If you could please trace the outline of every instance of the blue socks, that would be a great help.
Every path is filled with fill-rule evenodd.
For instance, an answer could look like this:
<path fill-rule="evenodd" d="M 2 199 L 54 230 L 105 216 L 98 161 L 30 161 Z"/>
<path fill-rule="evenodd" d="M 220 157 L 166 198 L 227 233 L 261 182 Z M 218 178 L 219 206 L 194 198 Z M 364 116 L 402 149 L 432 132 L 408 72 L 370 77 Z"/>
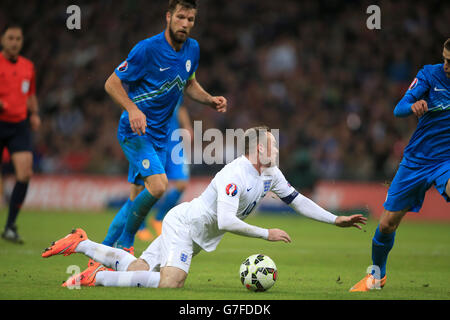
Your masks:
<path fill-rule="evenodd" d="M 127 219 L 124 229 L 117 243 L 117 247 L 122 248 L 130 248 L 134 243 L 134 238 L 136 233 L 152 207 L 158 199 L 154 197 L 149 193 L 147 189 L 144 189 L 136 198 L 132 203 L 130 207 L 130 212 Z"/>
<path fill-rule="evenodd" d="M 129 198 L 121 208 L 114 218 L 109 228 L 106 236 L 102 244 L 109 246 L 113 246 L 118 239 L 121 235 L 124 229 L 130 210 L 132 202 Z"/>
<path fill-rule="evenodd" d="M 394 244 L 395 236 L 395 232 L 388 234 L 382 233 L 379 229 L 379 224 L 376 229 L 375 234 L 372 240 L 372 257 L 373 265 L 380 267 L 380 279 L 386 275 L 386 267 L 387 257 Z M 376 270 L 372 270 L 372 274 L 376 273 Z"/>
<path fill-rule="evenodd" d="M 180 198 L 181 198 L 182 192 L 175 188 L 174 188 L 165 194 L 163 201 L 160 203 L 160 207 L 156 215 L 155 219 L 158 221 L 162 221 L 169 210 L 173 208 L 177 203 Z"/>

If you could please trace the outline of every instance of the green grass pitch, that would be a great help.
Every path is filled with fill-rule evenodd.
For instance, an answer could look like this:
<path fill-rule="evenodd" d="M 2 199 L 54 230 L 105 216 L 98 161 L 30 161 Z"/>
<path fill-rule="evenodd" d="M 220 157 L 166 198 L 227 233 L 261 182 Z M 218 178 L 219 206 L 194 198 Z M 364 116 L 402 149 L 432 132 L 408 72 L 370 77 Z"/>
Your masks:
<path fill-rule="evenodd" d="M 361 299 L 436 299 L 450 300 L 450 223 L 411 222 L 405 221 L 398 230 L 395 245 L 388 259 L 388 280 L 384 289 L 365 293 L 349 293 L 348 289 L 357 281 L 362 278 L 371 262 L 371 241 L 377 222 L 372 219 L 362 232 L 354 228 L 344 229 L 298 217 L 292 214 L 279 216 L 259 214 L 249 218 L 246 222 L 263 227 L 275 227 L 287 230 L 293 241 L 289 244 L 267 241 L 226 234 L 216 251 L 210 253 L 202 252 L 193 259 L 190 272 L 183 289 L 114 288 L 94 287 L 69 290 L 60 286 L 70 275 L 67 271 L 73 264 L 84 270 L 89 259 L 83 255 L 59 256 L 44 259 L 40 257 L 41 251 L 52 242 L 66 235 L 74 227 L 83 227 L 91 240 L 101 242 L 115 212 L 108 211 L 97 213 L 49 212 L 24 210 L 19 217 L 19 232 L 26 241 L 25 245 L 15 245 L 0 239 L 0 299 L 29 299 L 34 300 L 77 299 L 90 300 L 94 299 L 205 300 L 291 300 L 310 299 L 314 300 Z M 258 293 L 249 292 L 241 285 L 238 274 L 240 263 L 248 256 L 255 253 L 262 253 L 271 257 L 278 266 L 279 277 L 273 288 L 266 292 Z M 136 240 L 135 247 L 137 256 L 147 247 L 147 243 Z M 2 209 L 0 221 L 6 221 L 6 212 Z"/>

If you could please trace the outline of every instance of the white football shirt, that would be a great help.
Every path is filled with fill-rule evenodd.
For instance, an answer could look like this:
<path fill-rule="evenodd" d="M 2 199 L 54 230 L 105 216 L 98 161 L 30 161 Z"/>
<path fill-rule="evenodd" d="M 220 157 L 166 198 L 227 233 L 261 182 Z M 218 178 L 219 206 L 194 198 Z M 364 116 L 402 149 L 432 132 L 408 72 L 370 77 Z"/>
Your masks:
<path fill-rule="evenodd" d="M 226 231 L 219 229 L 218 222 L 217 207 L 219 202 L 223 202 L 235 209 L 235 213 L 236 217 L 243 220 L 248 216 L 266 194 L 271 191 L 281 198 L 286 198 L 296 192 L 294 188 L 287 182 L 284 176 L 278 167 L 265 168 L 260 175 L 246 156 L 241 156 L 225 166 L 218 172 L 205 190 L 199 197 L 192 200 L 188 210 L 184 211 L 184 216 L 182 220 L 185 221 L 190 229 L 190 235 L 194 241 L 207 252 L 212 251 L 216 248 Z"/>

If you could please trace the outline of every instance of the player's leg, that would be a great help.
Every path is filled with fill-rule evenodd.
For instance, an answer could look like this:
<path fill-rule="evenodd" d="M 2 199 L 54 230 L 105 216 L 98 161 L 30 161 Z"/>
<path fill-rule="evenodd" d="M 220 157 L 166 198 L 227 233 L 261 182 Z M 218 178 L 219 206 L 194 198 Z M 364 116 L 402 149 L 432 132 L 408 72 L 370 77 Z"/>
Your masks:
<path fill-rule="evenodd" d="M 55 255 L 62 255 L 67 256 L 76 253 L 81 253 L 107 267 L 110 267 L 118 271 L 126 271 L 131 263 L 138 259 L 124 250 L 107 246 L 102 244 L 97 243 L 88 239 L 86 232 L 82 229 L 78 228 L 73 230 L 70 234 L 52 243 L 50 247 L 46 248 L 42 254 L 42 258 L 48 258 Z"/>
<path fill-rule="evenodd" d="M 134 245 L 134 237 L 140 226 L 155 203 L 164 193 L 169 183 L 165 174 L 154 174 L 156 175 L 149 176 L 145 178 L 145 189 L 136 197 L 131 206 L 131 213 L 128 217 L 124 229 L 118 241 L 117 240 L 118 247 L 128 248 Z"/>
<path fill-rule="evenodd" d="M 105 238 L 102 244 L 106 245 L 111 246 L 118 240 L 124 229 L 128 216 L 130 212 L 132 203 L 139 193 L 143 190 L 144 186 L 139 185 L 131 183 L 130 186 L 130 196 L 125 203 L 121 208 L 114 218 L 110 225 Z"/>
<path fill-rule="evenodd" d="M 408 209 L 406 209 L 395 212 L 384 210 L 380 218 L 379 224 L 376 229 L 372 242 L 372 259 L 373 265 L 372 274 L 378 279 L 383 279 L 386 274 L 386 264 L 388 255 L 394 244 L 396 231 L 403 217 L 407 213 Z"/>
<path fill-rule="evenodd" d="M 12 153 L 11 160 L 14 167 L 16 180 L 11 196 L 9 206 L 8 216 L 4 234 L 4 238 L 19 243 L 23 242 L 18 235 L 16 227 L 16 223 L 18 215 L 23 203 L 24 203 L 28 188 L 29 182 L 33 173 L 32 166 L 32 153 L 28 151 L 21 151 Z"/>
<path fill-rule="evenodd" d="M 126 224 L 124 230 L 119 238 L 117 242 L 117 246 L 123 248 L 129 248 L 133 246 L 135 236 L 140 226 L 153 206 L 164 193 L 166 191 L 168 183 L 164 168 L 166 154 L 165 149 L 155 149 L 152 141 L 146 136 L 122 141 L 121 146 L 128 160 L 134 169 L 134 181 L 144 180 L 145 184 L 145 188 L 140 192 L 131 205 L 131 214 L 128 215 Z"/>
<path fill-rule="evenodd" d="M 409 211 L 418 212 L 422 206 L 426 191 L 431 186 L 426 180 L 430 173 L 426 168 L 418 168 L 407 164 L 402 161 L 388 191 L 387 197 L 384 205 L 384 209 L 372 239 L 372 268 L 370 273 L 364 278 L 353 286 L 349 291 L 353 292 L 368 291 L 372 289 L 379 289 L 384 286 L 386 279 L 386 264 L 388 255 L 393 247 L 395 239 L 395 233 L 404 215 Z"/>

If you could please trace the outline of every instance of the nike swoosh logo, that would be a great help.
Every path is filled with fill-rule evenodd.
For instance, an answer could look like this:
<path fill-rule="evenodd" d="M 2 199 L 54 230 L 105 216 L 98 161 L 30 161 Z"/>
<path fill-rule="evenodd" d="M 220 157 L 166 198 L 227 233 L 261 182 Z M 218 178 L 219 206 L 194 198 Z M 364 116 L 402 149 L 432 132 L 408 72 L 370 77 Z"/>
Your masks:
<path fill-rule="evenodd" d="M 165 71 L 171 68 L 172 67 L 169 67 L 165 68 L 161 68 L 159 69 L 161 73 L 162 72 Z"/>
<path fill-rule="evenodd" d="M 247 192 L 251 190 L 253 188 L 249 188 L 248 187 Z"/>
<path fill-rule="evenodd" d="M 434 90 L 435 91 L 447 91 L 447 89 L 445 89 L 441 88 L 443 89 L 435 87 Z"/>

